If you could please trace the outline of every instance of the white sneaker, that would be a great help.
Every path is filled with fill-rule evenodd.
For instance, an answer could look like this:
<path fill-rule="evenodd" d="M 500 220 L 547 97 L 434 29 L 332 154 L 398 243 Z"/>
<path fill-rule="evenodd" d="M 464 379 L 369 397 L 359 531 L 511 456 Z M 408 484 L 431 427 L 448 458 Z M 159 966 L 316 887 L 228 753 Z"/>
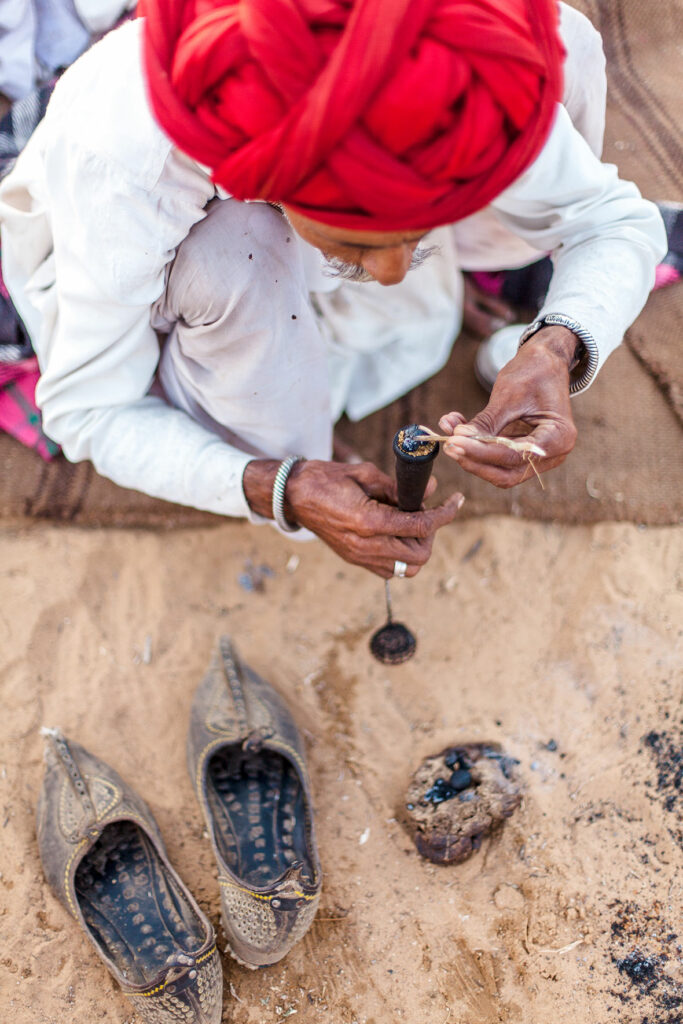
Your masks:
<path fill-rule="evenodd" d="M 511 324 L 495 332 L 485 341 L 480 344 L 476 354 L 474 368 L 477 379 L 483 388 L 490 393 L 498 373 L 517 353 L 520 338 L 527 325 L 523 324 Z"/>

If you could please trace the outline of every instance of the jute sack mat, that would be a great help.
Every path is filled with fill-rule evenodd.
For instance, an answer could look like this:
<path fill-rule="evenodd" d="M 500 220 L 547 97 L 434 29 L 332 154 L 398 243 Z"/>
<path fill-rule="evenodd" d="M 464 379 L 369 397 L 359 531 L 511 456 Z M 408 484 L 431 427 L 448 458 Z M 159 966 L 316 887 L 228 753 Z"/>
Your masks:
<path fill-rule="evenodd" d="M 544 476 L 544 491 L 535 479 L 504 492 L 461 472 L 454 462 L 441 456 L 435 466 L 442 494 L 455 486 L 468 497 L 461 515 L 504 513 L 560 522 L 592 522 L 609 519 L 660 525 L 680 522 L 683 506 L 683 283 L 654 293 L 623 345 L 611 358 L 595 385 L 572 403 L 580 437 L 574 451 L 562 467 Z M 680 128 L 681 43 L 683 39 L 683 0 L 582 0 L 576 4 L 601 31 L 608 60 L 608 126 L 603 159 L 618 164 L 622 176 L 634 180 L 648 199 L 681 200 L 683 157 Z M 0 517 L 9 523 L 48 518 L 86 525 L 173 527 L 219 522 L 219 517 L 160 501 L 118 487 L 97 475 L 90 464 L 71 465 L 61 458 L 49 465 L 7 437 L 0 434 Z M 364 456 L 392 470 L 391 440 L 397 428 L 411 422 L 425 422 L 434 427 L 440 414 L 455 408 L 471 416 L 485 405 L 486 398 L 471 374 L 476 343 L 464 336 L 458 340 L 446 369 L 411 394 L 358 424 L 341 423 L 340 432 Z"/>
<path fill-rule="evenodd" d="M 654 4 L 649 0 L 582 0 L 573 4 L 587 15 L 602 35 L 608 70 L 608 98 L 607 129 L 603 159 L 618 166 L 622 177 L 636 182 L 644 196 L 653 200 L 683 201 L 683 148 L 681 91 L 683 79 L 683 0 L 664 0 Z M 628 333 L 626 341 L 658 382 L 683 421 L 683 288 L 682 284 L 653 294 L 643 315 Z"/>

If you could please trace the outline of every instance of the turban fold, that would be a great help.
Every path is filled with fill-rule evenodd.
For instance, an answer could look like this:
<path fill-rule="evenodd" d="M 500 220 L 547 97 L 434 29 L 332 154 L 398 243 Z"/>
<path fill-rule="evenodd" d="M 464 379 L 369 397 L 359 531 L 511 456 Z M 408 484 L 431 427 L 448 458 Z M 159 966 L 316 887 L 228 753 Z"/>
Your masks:
<path fill-rule="evenodd" d="M 529 166 L 546 141 L 562 91 L 562 54 L 556 0 L 140 0 L 137 12 L 145 18 L 144 59 L 148 91 L 155 116 L 167 135 L 186 153 L 211 169 L 213 180 L 238 199 L 280 202 L 317 221 L 350 229 L 390 231 L 429 228 L 459 220 L 488 204 Z"/>

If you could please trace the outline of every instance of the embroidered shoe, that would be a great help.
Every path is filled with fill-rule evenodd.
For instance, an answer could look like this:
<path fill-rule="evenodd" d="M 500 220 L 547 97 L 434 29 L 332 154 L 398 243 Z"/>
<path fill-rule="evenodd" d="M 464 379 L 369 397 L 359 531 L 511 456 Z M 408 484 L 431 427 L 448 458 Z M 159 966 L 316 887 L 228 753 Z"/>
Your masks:
<path fill-rule="evenodd" d="M 221 1024 L 222 974 L 213 928 L 168 861 L 159 830 L 147 806 L 110 767 L 55 729 L 44 729 L 46 770 L 37 810 L 39 849 L 46 877 L 56 895 L 80 925 L 145 1024 Z"/>
<path fill-rule="evenodd" d="M 253 968 L 278 962 L 307 931 L 315 916 L 321 892 L 321 873 L 315 840 L 309 782 L 301 740 L 289 710 L 274 689 L 237 658 L 228 637 L 222 637 L 211 667 L 194 696 L 188 740 L 188 766 L 206 822 L 219 869 L 222 918 L 230 952 L 242 965 Z"/>

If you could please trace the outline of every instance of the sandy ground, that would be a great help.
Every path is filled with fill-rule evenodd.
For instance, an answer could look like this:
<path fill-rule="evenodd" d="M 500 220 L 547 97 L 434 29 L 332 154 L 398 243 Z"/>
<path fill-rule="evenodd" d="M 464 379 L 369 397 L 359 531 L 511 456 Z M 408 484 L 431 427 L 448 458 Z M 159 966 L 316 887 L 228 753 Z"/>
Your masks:
<path fill-rule="evenodd" d="M 236 1024 L 409 1022 L 431 1024 L 680 1024 L 683 1019 L 683 812 L 682 531 L 632 526 L 560 527 L 492 517 L 442 530 L 433 560 L 417 579 L 393 584 L 395 611 L 420 636 L 417 656 L 403 667 L 387 668 L 371 661 L 367 638 L 383 619 L 382 583 L 340 562 L 320 544 L 304 546 L 245 524 L 166 534 L 43 527 L 0 532 L 0 678 L 2 689 L 0 800 L 0 1019 L 7 1024 L 133 1022 L 132 1009 L 43 880 L 34 834 L 34 805 L 42 771 L 41 724 L 57 725 L 101 756 L 137 787 L 156 814 L 175 865 L 218 926 L 218 898 L 212 854 L 184 765 L 184 743 L 190 697 L 220 632 L 231 632 L 245 658 L 289 699 L 308 742 L 325 884 L 321 910 L 311 932 L 284 963 L 251 973 L 225 958 L 225 1020 Z M 463 866 L 437 867 L 421 860 L 394 815 L 410 775 L 420 759 L 453 741 L 495 739 L 518 759 L 527 790 L 522 806 L 499 835 Z M 245 589 L 263 565 L 263 588 Z"/>

